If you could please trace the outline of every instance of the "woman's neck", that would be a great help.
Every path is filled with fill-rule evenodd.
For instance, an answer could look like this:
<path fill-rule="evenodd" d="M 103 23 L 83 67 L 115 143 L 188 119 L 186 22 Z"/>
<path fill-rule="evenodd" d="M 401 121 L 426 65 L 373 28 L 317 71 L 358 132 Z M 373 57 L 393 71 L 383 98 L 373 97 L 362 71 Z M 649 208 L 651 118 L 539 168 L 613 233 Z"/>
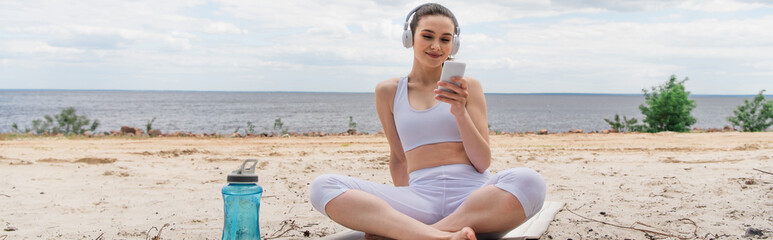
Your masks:
<path fill-rule="evenodd" d="M 421 83 L 423 85 L 435 85 L 437 81 L 439 81 L 442 70 L 442 66 L 434 67 L 427 66 L 420 63 L 414 60 L 413 68 L 408 78 L 412 81 Z"/>

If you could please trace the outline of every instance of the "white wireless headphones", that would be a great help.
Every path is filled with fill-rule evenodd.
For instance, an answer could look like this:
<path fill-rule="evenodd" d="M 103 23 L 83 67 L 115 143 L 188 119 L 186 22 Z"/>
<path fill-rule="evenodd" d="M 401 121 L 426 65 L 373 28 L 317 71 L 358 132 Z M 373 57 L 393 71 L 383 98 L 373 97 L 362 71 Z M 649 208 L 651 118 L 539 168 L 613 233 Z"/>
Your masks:
<path fill-rule="evenodd" d="M 413 43 L 413 34 L 410 28 L 410 19 L 413 14 L 420 8 L 427 5 L 429 5 L 432 3 L 426 3 L 428 4 L 423 4 L 417 7 L 410 11 L 406 19 L 404 26 L 404 31 L 402 37 L 403 46 L 407 48 L 411 48 Z M 454 56 L 458 51 L 460 47 L 460 41 L 459 37 L 460 31 L 459 25 L 456 18 L 452 15 L 452 19 L 455 25 L 455 30 L 452 43 L 452 47 L 449 56 Z"/>

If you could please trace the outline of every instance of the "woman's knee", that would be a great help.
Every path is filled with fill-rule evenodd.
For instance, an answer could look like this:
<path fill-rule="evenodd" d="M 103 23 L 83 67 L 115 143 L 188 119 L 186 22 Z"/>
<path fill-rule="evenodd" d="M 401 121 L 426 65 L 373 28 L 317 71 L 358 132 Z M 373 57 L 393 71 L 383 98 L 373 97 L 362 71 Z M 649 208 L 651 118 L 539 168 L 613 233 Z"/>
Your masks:
<path fill-rule="evenodd" d="M 500 175 L 496 185 L 515 195 L 521 203 L 527 218 L 532 216 L 538 212 L 541 209 L 545 199 L 546 193 L 546 184 L 541 175 L 534 170 L 529 168 L 513 168 L 497 173 Z"/>
<path fill-rule="evenodd" d="M 327 203 L 335 197 L 339 195 L 349 189 L 349 188 L 343 179 L 347 176 L 331 174 L 325 174 L 317 177 L 312 183 L 310 187 L 310 191 L 309 195 L 310 201 L 314 208 L 321 212 L 325 214 L 324 210 Z"/>
<path fill-rule="evenodd" d="M 524 187 L 528 186 L 528 187 L 537 189 L 544 193 L 545 192 L 546 184 L 544 180 L 540 174 L 534 170 L 530 168 L 520 167 L 522 168 L 518 168 L 508 169 L 509 173 L 505 174 L 504 178 L 509 178 L 518 182 Z"/>

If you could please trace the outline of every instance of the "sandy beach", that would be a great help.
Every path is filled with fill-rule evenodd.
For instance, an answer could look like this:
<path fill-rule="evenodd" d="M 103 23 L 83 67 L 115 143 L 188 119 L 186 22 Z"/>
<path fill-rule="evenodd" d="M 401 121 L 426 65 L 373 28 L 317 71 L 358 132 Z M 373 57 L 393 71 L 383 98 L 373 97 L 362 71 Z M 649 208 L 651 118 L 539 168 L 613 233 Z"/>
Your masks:
<path fill-rule="evenodd" d="M 336 173 L 391 184 L 388 168 L 388 145 L 383 135 L 358 136 L 263 138 L 205 138 L 183 137 L 141 138 L 117 137 L 85 138 L 40 137 L 0 139 L 0 234 L 0 239 L 144 239 L 158 235 L 162 239 L 219 239 L 222 233 L 223 203 L 220 190 L 226 183 L 226 175 L 245 159 L 259 158 L 260 185 L 265 189 L 261 204 L 260 218 L 261 232 L 265 239 L 313 239 L 345 229 L 315 211 L 308 202 L 308 186 L 315 177 L 324 173 Z M 490 171 L 495 172 L 514 167 L 528 166 L 541 173 L 547 182 L 547 200 L 567 202 L 566 208 L 559 212 L 542 239 L 673 239 L 678 237 L 712 239 L 765 238 L 773 237 L 773 132 L 759 133 L 719 132 L 711 133 L 497 135 L 491 137 L 493 161 Z"/>

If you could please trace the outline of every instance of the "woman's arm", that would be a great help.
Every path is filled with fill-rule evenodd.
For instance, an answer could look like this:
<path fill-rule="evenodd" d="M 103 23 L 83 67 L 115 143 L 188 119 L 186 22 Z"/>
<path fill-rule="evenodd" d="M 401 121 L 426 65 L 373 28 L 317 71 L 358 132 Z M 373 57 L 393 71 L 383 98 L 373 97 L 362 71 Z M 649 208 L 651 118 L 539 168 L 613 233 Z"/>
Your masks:
<path fill-rule="evenodd" d="M 457 93 L 453 93 L 441 90 L 435 90 L 437 100 L 452 104 L 451 111 L 456 119 L 466 153 L 471 162 L 478 172 L 484 172 L 490 165 L 491 157 L 491 153 L 489 145 L 487 115 L 485 98 L 480 83 L 475 79 L 467 77 L 463 78 L 454 77 L 450 80 L 461 84 L 459 86 L 439 80 L 438 85 L 454 90 Z"/>
<path fill-rule="evenodd" d="M 409 186 L 409 180 L 406 157 L 399 138 L 394 121 L 393 112 L 393 105 L 395 93 L 397 89 L 398 79 L 388 79 L 378 84 L 375 90 L 375 99 L 376 109 L 382 126 L 390 146 L 390 153 L 389 162 L 390 172 L 395 186 Z"/>

